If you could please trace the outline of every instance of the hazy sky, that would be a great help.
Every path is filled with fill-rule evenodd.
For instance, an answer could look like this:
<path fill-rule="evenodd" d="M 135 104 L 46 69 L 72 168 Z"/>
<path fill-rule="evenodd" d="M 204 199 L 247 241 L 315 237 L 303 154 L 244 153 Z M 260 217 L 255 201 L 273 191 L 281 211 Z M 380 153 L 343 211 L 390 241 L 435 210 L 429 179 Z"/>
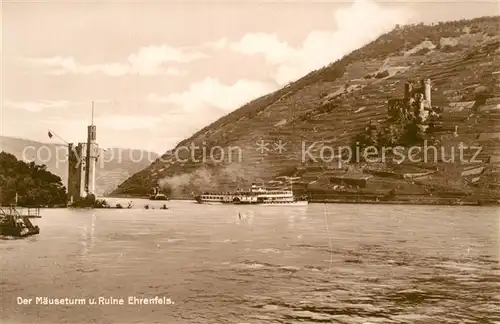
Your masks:
<path fill-rule="evenodd" d="M 4 0 L 2 12 L 2 83 L 0 134 L 49 142 L 46 130 L 51 129 L 68 142 L 83 141 L 91 115 L 91 102 L 95 100 L 95 120 L 100 147 L 125 147 L 149 149 L 162 153 L 204 126 L 256 97 L 277 89 L 298 78 L 337 59 L 392 29 L 394 25 L 420 21 L 427 22 L 452 20 L 499 14 L 498 2 L 406 2 L 339 1 L 303 2 L 271 2 L 247 1 L 238 3 L 199 1 L 195 2 L 139 1 L 74 2 L 64 1 L 25 2 Z"/>

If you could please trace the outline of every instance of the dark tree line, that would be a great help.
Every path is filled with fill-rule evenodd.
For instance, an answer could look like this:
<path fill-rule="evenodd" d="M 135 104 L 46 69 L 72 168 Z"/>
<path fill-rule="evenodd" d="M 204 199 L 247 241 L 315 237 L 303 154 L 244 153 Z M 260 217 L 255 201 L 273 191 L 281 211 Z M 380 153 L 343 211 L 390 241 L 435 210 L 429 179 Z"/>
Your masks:
<path fill-rule="evenodd" d="M 38 165 L 33 162 L 26 163 L 18 160 L 15 156 L 4 152 L 0 152 L 0 205 L 7 205 L 15 203 L 17 192 L 18 200 L 17 204 L 21 206 L 50 206 L 65 205 L 67 202 L 66 188 L 64 186 L 60 177 L 48 171 L 45 165 Z"/>
<path fill-rule="evenodd" d="M 421 127 L 421 122 L 419 118 L 411 115 L 403 115 L 389 119 L 385 125 L 370 125 L 362 132 L 355 136 L 352 144 L 353 152 L 357 152 L 355 148 L 359 148 L 360 152 L 369 147 L 374 147 L 378 149 L 387 148 L 393 148 L 397 146 L 406 147 L 420 144 L 426 139 L 426 133 Z M 362 157 L 353 156 L 359 161 Z"/>

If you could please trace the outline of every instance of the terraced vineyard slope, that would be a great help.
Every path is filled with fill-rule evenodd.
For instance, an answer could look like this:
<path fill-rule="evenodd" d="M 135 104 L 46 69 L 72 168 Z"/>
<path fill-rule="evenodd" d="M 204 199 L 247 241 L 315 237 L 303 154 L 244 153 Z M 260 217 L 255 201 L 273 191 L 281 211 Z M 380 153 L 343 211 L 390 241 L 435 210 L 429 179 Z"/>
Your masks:
<path fill-rule="evenodd" d="M 175 158 L 175 147 L 147 168 L 127 179 L 114 193 L 140 195 L 149 192 L 150 188 L 159 183 L 175 197 L 188 197 L 195 191 L 211 189 L 225 190 L 259 181 L 266 182 L 280 176 L 299 176 L 295 188 L 301 188 L 318 199 L 354 197 L 361 195 L 375 199 L 397 196 L 401 199 L 442 196 L 451 199 L 469 197 L 492 197 L 496 195 L 497 170 L 500 154 L 500 131 L 498 122 L 500 118 L 500 17 L 486 17 L 476 19 L 441 23 L 430 26 L 421 24 L 399 27 L 326 67 L 313 72 L 281 89 L 253 101 L 220 119 L 178 144 L 177 148 L 193 144 L 205 148 L 206 156 L 215 145 L 224 148 L 225 157 L 220 156 L 220 150 L 214 150 L 214 158 L 221 157 L 220 163 L 211 158 L 196 163 L 184 150 Z M 393 98 L 402 98 L 406 82 L 430 79 L 432 83 L 431 89 L 432 105 L 442 110 L 440 122 L 431 134 L 426 134 L 424 138 L 452 153 L 432 155 L 433 161 L 393 163 L 389 161 L 340 163 L 338 159 L 324 159 L 325 147 L 351 147 L 356 136 L 364 131 L 370 121 L 380 127 L 388 127 L 388 101 Z M 458 155 L 450 150 L 461 143 L 469 147 L 464 153 L 467 159 L 443 161 L 445 155 Z M 482 147 L 473 162 L 474 151 L 471 147 Z M 199 149 L 195 157 L 201 159 L 204 150 Z"/>

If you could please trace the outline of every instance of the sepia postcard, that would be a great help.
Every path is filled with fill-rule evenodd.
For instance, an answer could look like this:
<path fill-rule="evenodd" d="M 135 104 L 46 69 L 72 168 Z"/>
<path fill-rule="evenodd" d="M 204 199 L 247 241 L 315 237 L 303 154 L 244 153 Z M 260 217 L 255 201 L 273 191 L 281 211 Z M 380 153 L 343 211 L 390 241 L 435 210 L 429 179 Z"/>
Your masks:
<path fill-rule="evenodd" d="M 0 0 L 0 324 L 270 324 L 321 323 L 356 324 L 500 324 L 500 6 L 498 1 L 402 1 L 356 0 L 293 1 L 45 0 Z"/>

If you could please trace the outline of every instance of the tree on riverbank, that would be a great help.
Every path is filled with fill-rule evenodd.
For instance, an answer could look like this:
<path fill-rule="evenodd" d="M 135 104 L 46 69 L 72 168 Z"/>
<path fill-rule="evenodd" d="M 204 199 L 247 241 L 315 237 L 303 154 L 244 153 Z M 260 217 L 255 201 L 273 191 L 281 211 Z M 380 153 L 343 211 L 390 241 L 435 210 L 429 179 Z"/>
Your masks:
<path fill-rule="evenodd" d="M 0 152 L 0 205 L 6 205 L 15 203 L 17 192 L 18 198 L 17 205 L 24 206 L 50 206 L 65 205 L 67 201 L 66 189 L 62 183 L 61 178 L 48 171 L 45 165 L 38 165 L 33 162 L 26 163 L 22 161 L 17 160 L 15 156 L 4 152 Z"/>

